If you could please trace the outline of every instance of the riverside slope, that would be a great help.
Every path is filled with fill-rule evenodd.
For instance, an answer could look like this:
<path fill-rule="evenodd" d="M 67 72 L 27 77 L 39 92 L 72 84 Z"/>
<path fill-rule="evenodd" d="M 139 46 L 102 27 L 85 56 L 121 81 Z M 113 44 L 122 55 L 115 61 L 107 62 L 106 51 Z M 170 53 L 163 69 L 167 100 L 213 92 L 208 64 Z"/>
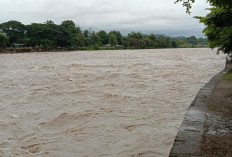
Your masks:
<path fill-rule="evenodd" d="M 200 90 L 195 98 L 186 114 L 181 126 L 176 137 L 169 156 L 172 157 L 185 157 L 192 156 L 190 157 L 211 156 L 223 156 L 228 157 L 232 156 L 232 133 L 231 135 L 232 128 L 231 123 L 232 125 L 232 92 L 232 81 L 221 80 L 222 75 L 226 73 L 232 69 L 232 65 L 226 65 L 225 69 L 216 75 Z"/>

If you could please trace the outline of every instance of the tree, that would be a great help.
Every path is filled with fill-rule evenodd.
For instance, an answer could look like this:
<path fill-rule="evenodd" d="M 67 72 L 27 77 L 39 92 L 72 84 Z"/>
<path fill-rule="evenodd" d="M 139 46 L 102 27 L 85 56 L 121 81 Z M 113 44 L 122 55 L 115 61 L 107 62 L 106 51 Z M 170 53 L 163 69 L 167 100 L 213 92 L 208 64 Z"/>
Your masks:
<path fill-rule="evenodd" d="M 143 40 L 138 40 L 137 43 L 137 48 L 141 49 L 145 49 L 146 47 L 146 42 L 142 39 Z"/>
<path fill-rule="evenodd" d="M 81 33 L 80 27 L 77 27 L 73 21 L 69 20 L 65 21 L 63 21 L 60 26 L 60 27 L 62 34 L 62 38 L 60 38 L 59 43 L 66 47 L 75 47 L 77 43 L 77 34 Z"/>
<path fill-rule="evenodd" d="M 219 47 L 218 52 L 221 51 L 225 53 L 231 53 L 232 51 L 232 4 L 232 0 L 208 0 L 208 1 L 212 7 L 212 8 L 209 9 L 210 11 L 211 12 L 204 17 L 195 17 L 201 20 L 200 21 L 200 22 L 205 24 L 207 26 L 206 27 L 203 31 L 207 37 L 209 42 L 209 46 L 212 48 L 217 47 Z M 186 8 L 186 12 L 190 14 L 190 10 L 195 0 L 190 0 L 186 1 L 182 0 L 177 0 L 176 3 L 179 2 L 183 2 L 183 6 L 187 7 Z"/>
<path fill-rule="evenodd" d="M 109 37 L 108 41 L 109 39 L 109 44 L 112 46 L 114 46 L 118 44 L 117 38 L 115 34 L 111 33 L 110 32 Z"/>
<path fill-rule="evenodd" d="M 90 36 L 91 44 L 92 45 L 97 46 L 101 46 L 102 45 L 101 42 L 100 38 L 98 34 L 94 32 L 92 32 Z"/>
<path fill-rule="evenodd" d="M 42 24 L 34 23 L 28 26 L 27 27 L 27 32 L 26 34 L 29 39 L 29 40 L 28 44 L 32 46 L 39 45 L 40 45 L 44 47 L 54 47 L 59 46 L 59 40 L 63 39 L 62 38 L 61 31 L 59 27 L 51 21 L 47 21 L 46 23 Z"/>
<path fill-rule="evenodd" d="M 78 34 L 77 35 L 77 41 L 76 45 L 79 47 L 81 47 L 86 46 L 86 42 L 85 44 L 86 37 L 81 33 L 80 33 Z"/>
<path fill-rule="evenodd" d="M 187 38 L 187 42 L 191 44 L 196 45 L 198 44 L 197 38 L 194 36 L 190 36 L 192 37 Z"/>
<path fill-rule="evenodd" d="M 209 2 L 211 6 L 215 6 L 219 7 L 228 8 L 226 9 L 232 8 L 232 1 L 230 0 L 207 0 L 207 2 Z M 192 8 L 192 4 L 196 1 L 194 0 L 176 0 L 175 3 L 183 2 L 182 4 L 185 8 L 186 6 L 186 13 L 190 14 L 191 13 L 190 10 Z"/>
<path fill-rule="evenodd" d="M 50 41 L 49 37 L 47 37 L 49 30 L 47 29 L 45 24 L 34 23 L 32 24 L 28 26 L 27 25 L 27 29 L 28 29 L 26 34 L 29 39 L 29 45 L 33 46 L 40 45 L 38 46 L 42 45 L 41 46 L 47 45 L 51 45 L 53 44 L 52 41 Z"/>
<path fill-rule="evenodd" d="M 199 38 L 198 41 L 199 45 L 208 45 L 208 42 L 206 38 Z"/>
<path fill-rule="evenodd" d="M 171 41 L 170 37 L 160 36 L 157 38 L 157 46 L 160 48 L 168 48 L 172 47 Z"/>
<path fill-rule="evenodd" d="M 116 36 L 117 40 L 117 44 L 122 45 L 123 43 L 122 38 L 123 40 L 121 33 L 118 31 L 112 31 L 108 34 L 114 34 Z"/>
<path fill-rule="evenodd" d="M 144 41 L 146 45 L 145 49 L 146 48 L 152 48 L 153 46 L 153 41 L 151 39 L 147 38 L 145 38 Z"/>
<path fill-rule="evenodd" d="M 19 22 L 15 21 L 10 21 L 0 24 L 0 47 L 3 48 L 9 45 L 8 39 L 12 39 L 11 40 L 11 44 L 16 43 L 24 43 L 24 46 L 29 46 L 33 47 L 37 46 L 41 46 L 41 48 L 55 48 L 59 47 L 68 48 L 81 47 L 88 46 L 92 48 L 98 48 L 103 44 L 109 43 L 113 46 L 120 44 L 124 46 L 124 48 L 155 48 L 160 47 L 164 48 L 175 47 L 189 47 L 193 46 L 192 44 L 200 43 L 202 44 L 208 42 L 204 39 L 197 39 L 193 36 L 189 38 L 179 39 L 172 38 L 164 36 L 159 36 L 157 37 L 153 34 L 148 35 L 140 32 L 131 32 L 126 36 L 122 36 L 119 31 L 112 31 L 108 34 L 103 30 L 99 31 L 98 33 L 85 30 L 83 34 L 81 30 L 73 21 L 63 21 L 59 26 L 52 21 L 47 21 L 44 23 L 33 23 L 29 25 L 24 25 Z M 6 35 L 10 35 L 10 38 Z"/>
<path fill-rule="evenodd" d="M 157 38 L 154 34 L 150 34 L 149 36 L 149 40 L 150 38 L 153 42 L 151 43 L 153 44 L 152 47 L 154 48 L 158 47 L 157 43 L 158 45 Z"/>
<path fill-rule="evenodd" d="M 150 34 L 149 37 L 154 43 L 156 40 L 156 36 L 154 34 Z"/>
<path fill-rule="evenodd" d="M 206 27 L 203 32 L 204 32 L 208 38 L 210 48 L 219 47 L 218 52 L 221 51 L 225 53 L 231 53 L 232 51 L 232 9 L 225 9 L 221 7 L 215 7 L 210 9 L 211 12 L 204 17 L 196 17 L 200 19 L 200 22 L 204 23 L 206 26 Z"/>
<path fill-rule="evenodd" d="M 171 44 L 173 48 L 177 48 L 178 45 L 177 44 L 176 40 L 172 40 L 171 43 Z"/>
<path fill-rule="evenodd" d="M 128 34 L 128 37 L 131 38 L 139 39 L 143 39 L 143 34 L 139 32 L 135 33 L 137 32 L 132 32 Z"/>
<path fill-rule="evenodd" d="M 2 31 L 2 32 L 6 33 L 9 38 L 9 42 L 10 44 L 17 43 L 22 43 L 24 41 L 26 29 L 25 28 L 25 24 L 24 26 L 21 22 L 15 21 L 10 21 L 0 24 L 0 28 Z"/>
<path fill-rule="evenodd" d="M 100 38 L 102 44 L 104 45 L 108 43 L 108 34 L 103 30 L 102 30 L 98 32 L 98 34 Z"/>
<path fill-rule="evenodd" d="M 7 46 L 8 40 L 9 40 L 7 36 L 0 32 L 0 48 L 5 48 Z"/>
<path fill-rule="evenodd" d="M 138 46 L 138 39 L 134 38 L 129 38 L 128 42 L 128 46 L 131 48 L 137 48 Z"/>

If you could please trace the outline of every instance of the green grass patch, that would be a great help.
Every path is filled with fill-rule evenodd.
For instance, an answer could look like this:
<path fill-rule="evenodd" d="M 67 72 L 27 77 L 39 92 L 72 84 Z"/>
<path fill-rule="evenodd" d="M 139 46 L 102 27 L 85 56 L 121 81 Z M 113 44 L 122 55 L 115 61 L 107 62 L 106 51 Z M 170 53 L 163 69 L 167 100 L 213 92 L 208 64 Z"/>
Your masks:
<path fill-rule="evenodd" d="M 226 74 L 224 74 L 222 78 L 224 80 L 232 80 L 232 72 Z"/>
<path fill-rule="evenodd" d="M 209 46 L 207 45 L 195 45 L 195 48 L 209 48 Z"/>
<path fill-rule="evenodd" d="M 214 105 L 210 105 L 209 108 L 210 111 L 216 111 L 217 109 L 218 108 Z"/>

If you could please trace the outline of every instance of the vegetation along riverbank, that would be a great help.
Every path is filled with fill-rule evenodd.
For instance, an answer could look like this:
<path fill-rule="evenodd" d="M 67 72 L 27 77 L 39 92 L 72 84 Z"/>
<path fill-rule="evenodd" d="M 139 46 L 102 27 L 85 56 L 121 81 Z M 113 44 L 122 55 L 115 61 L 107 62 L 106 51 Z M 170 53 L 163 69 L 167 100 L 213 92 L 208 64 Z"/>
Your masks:
<path fill-rule="evenodd" d="M 50 50 L 54 51 L 77 50 L 103 50 L 126 49 L 142 49 L 165 48 L 187 48 L 204 47 L 208 47 L 207 39 L 199 38 L 194 37 L 196 36 L 186 37 L 171 37 L 163 35 L 157 34 L 151 34 L 147 35 L 140 32 L 132 32 L 125 36 L 119 31 L 115 31 L 107 32 L 103 30 L 96 32 L 90 30 L 86 30 L 82 31 L 80 27 L 76 25 L 73 21 L 68 20 L 62 22 L 59 26 L 52 21 L 48 21 L 44 23 L 33 23 L 29 25 L 25 25 L 20 22 L 16 21 L 10 21 L 0 24 L 0 52 L 21 52 L 42 51 L 46 51 Z"/>

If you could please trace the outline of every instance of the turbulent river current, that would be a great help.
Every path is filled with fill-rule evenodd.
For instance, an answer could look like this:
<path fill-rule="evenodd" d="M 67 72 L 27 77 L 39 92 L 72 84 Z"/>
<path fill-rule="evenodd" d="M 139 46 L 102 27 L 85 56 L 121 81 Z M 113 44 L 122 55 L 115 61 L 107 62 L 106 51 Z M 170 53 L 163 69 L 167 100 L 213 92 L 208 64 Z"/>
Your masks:
<path fill-rule="evenodd" d="M 200 88 L 216 74 L 224 68 L 225 60 L 225 55 L 216 55 L 215 51 L 207 49 L 172 49 L 138 50 L 98 51 L 60 52 L 46 52 L 11 54 L 0 54 L 0 156 L 47 156 L 74 157 L 121 156 L 136 156 L 167 157 L 171 148 L 179 127 L 187 110 Z"/>

